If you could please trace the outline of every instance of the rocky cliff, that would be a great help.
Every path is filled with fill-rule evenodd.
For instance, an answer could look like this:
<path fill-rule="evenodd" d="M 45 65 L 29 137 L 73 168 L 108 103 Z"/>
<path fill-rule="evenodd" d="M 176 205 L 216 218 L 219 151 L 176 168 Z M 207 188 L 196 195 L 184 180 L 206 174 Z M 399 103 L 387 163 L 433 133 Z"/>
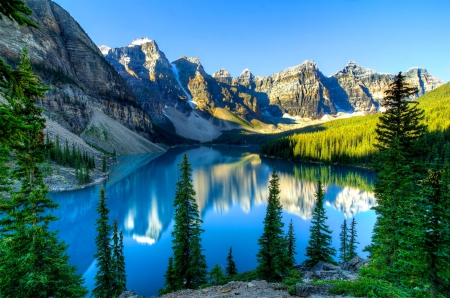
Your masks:
<path fill-rule="evenodd" d="M 44 0 L 26 0 L 27 5 L 34 11 L 30 18 L 40 27 L 36 29 L 18 25 L 4 18 L 0 22 L 0 56 L 13 66 L 17 64 L 22 47 L 27 47 L 33 68 L 36 72 L 51 89 L 40 103 L 44 107 L 45 113 L 49 118 L 59 123 L 66 129 L 79 135 L 87 128 L 95 111 L 105 114 L 109 118 L 134 131 L 149 140 L 154 140 L 151 118 L 140 106 L 130 88 L 124 80 L 104 58 L 101 52 L 75 20 L 63 9 L 52 1 Z"/>

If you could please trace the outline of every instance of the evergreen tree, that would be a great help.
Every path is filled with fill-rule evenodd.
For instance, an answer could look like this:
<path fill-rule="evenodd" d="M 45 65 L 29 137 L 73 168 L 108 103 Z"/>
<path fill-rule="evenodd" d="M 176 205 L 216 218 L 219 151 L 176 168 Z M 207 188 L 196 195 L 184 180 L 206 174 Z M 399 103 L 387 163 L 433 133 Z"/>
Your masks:
<path fill-rule="evenodd" d="M 420 231 L 424 231 L 421 235 L 421 245 L 419 248 L 422 254 L 426 256 L 425 261 L 426 267 L 424 270 L 424 276 L 431 285 L 432 293 L 433 297 L 438 297 L 438 293 L 445 295 L 445 293 L 450 293 L 450 233 L 448 232 L 450 229 L 450 179 L 449 166 L 443 167 L 436 159 L 430 166 L 428 173 L 428 177 L 423 181 L 422 198 L 422 209 L 423 221 L 420 226 Z"/>
<path fill-rule="evenodd" d="M 232 252 L 232 247 L 230 247 L 229 253 L 227 257 L 227 263 L 226 272 L 227 276 L 231 276 L 237 274 L 238 272 L 236 265 L 233 259 Z"/>
<path fill-rule="evenodd" d="M 424 111 L 417 108 L 417 102 L 409 100 L 409 97 L 417 93 L 417 89 L 409 86 L 405 83 L 405 78 L 400 72 L 395 78 L 394 82 L 390 84 L 390 89 L 385 91 L 384 103 L 383 106 L 386 110 L 380 117 L 375 130 L 376 134 L 376 140 L 379 142 L 375 145 L 381 151 L 389 149 L 395 138 L 398 138 L 399 145 L 402 147 L 405 154 L 413 154 L 414 148 L 414 142 L 422 136 L 426 130 L 426 125 L 419 123 L 424 117 Z"/>
<path fill-rule="evenodd" d="M 50 212 L 58 206 L 52 200 L 47 197 L 48 187 L 44 184 L 42 172 L 39 168 L 39 164 L 45 161 L 46 146 L 44 142 L 44 136 L 45 120 L 42 116 L 42 108 L 35 105 L 39 97 L 43 97 L 44 93 L 48 88 L 40 84 L 40 78 L 33 73 L 26 49 L 23 49 L 17 70 L 12 76 L 16 78 L 10 82 L 9 91 L 5 92 L 9 110 L 14 118 L 21 122 L 21 139 L 8 143 L 15 154 L 16 164 L 12 173 L 12 178 L 20 182 L 20 189 L 13 191 L 9 189 L 10 198 L 1 200 L 0 209 L 0 267 L 0 297 L 83 297 L 88 291 L 82 286 L 83 280 L 80 275 L 76 274 L 76 266 L 68 266 L 68 257 L 65 251 L 67 247 L 64 243 L 58 242 L 57 232 L 49 232 L 48 224 L 57 219 Z M 20 77 L 20 81 L 15 80 Z"/>
<path fill-rule="evenodd" d="M 2 14 L 11 20 L 16 22 L 20 25 L 27 25 L 35 28 L 39 28 L 36 24 L 27 17 L 32 14 L 32 10 L 26 6 L 26 3 L 22 0 L 2 0 L 0 3 L 0 20 L 3 19 Z"/>
<path fill-rule="evenodd" d="M 190 289 L 198 287 L 206 282 L 207 269 L 205 257 L 202 253 L 201 240 L 201 234 L 204 230 L 201 227 L 202 220 L 200 218 L 197 204 L 195 200 L 195 192 L 193 188 L 191 176 L 192 170 L 185 153 L 182 163 L 179 164 L 181 175 L 181 179 L 176 183 L 177 188 L 174 203 L 175 209 L 173 238 L 172 243 L 173 243 L 174 263 L 174 267 L 177 274 L 177 286 Z"/>
<path fill-rule="evenodd" d="M 355 245 L 360 243 L 356 241 L 357 234 L 356 227 L 356 223 L 355 218 L 353 218 L 351 224 L 349 233 L 348 252 L 348 260 L 350 260 L 357 256 L 356 249 L 358 247 Z"/>
<path fill-rule="evenodd" d="M 100 199 L 98 203 L 97 210 L 99 216 L 96 220 L 96 225 L 97 235 L 95 240 L 97 251 L 94 256 L 97 261 L 96 266 L 98 270 L 95 277 L 95 287 L 91 293 L 96 297 L 114 297 L 115 294 L 114 289 L 114 284 L 116 276 L 115 272 L 114 263 L 112 259 L 112 250 L 110 242 L 111 227 L 108 223 L 109 219 L 108 217 L 109 211 L 106 205 L 105 189 L 103 187 L 100 191 Z"/>
<path fill-rule="evenodd" d="M 167 270 L 164 276 L 165 278 L 164 289 L 159 290 L 159 294 L 161 295 L 167 293 L 173 292 L 181 288 L 181 287 L 182 286 L 177 284 L 179 280 L 173 264 L 173 258 L 171 257 L 170 256 L 168 265 Z"/>
<path fill-rule="evenodd" d="M 221 265 L 216 264 L 211 270 L 208 275 L 209 275 L 210 279 L 210 283 L 211 283 L 214 285 L 220 285 L 223 280 L 223 272 L 221 267 L 219 266 Z"/>
<path fill-rule="evenodd" d="M 288 271 L 285 265 L 286 255 L 285 240 L 283 231 L 282 212 L 282 207 L 279 196 L 280 191 L 279 186 L 279 178 L 274 168 L 272 173 L 272 177 L 269 183 L 269 194 L 268 203 L 266 211 L 266 215 L 264 221 L 264 228 L 262 236 L 257 240 L 260 247 L 257 255 L 258 267 L 256 269 L 259 277 L 268 281 L 279 281 L 286 275 Z"/>
<path fill-rule="evenodd" d="M 112 247 L 112 259 L 114 275 L 113 290 L 116 297 L 123 293 L 126 289 L 126 281 L 125 264 L 123 248 L 123 236 L 121 231 L 119 236 L 117 224 L 117 220 L 114 220 L 113 228 Z"/>
<path fill-rule="evenodd" d="M 332 232 L 325 223 L 327 219 L 326 213 L 323 205 L 325 195 L 321 181 L 318 181 L 317 186 L 317 192 L 315 193 L 316 201 L 312 216 L 310 231 L 310 236 L 306 250 L 307 259 L 305 261 L 306 266 L 310 267 L 314 267 L 318 262 L 322 261 L 331 263 L 335 263 L 332 257 L 336 255 L 335 249 L 331 245 L 331 234 Z"/>
<path fill-rule="evenodd" d="M 345 218 L 344 221 L 342 225 L 341 226 L 341 232 L 339 236 L 340 238 L 340 254 L 339 258 L 340 258 L 342 262 L 346 262 L 350 260 L 349 255 L 349 242 L 350 240 L 348 232 L 348 229 Z"/>
<path fill-rule="evenodd" d="M 287 247 L 287 257 L 286 266 L 288 269 L 292 268 L 295 264 L 295 254 L 297 254 L 295 250 L 296 248 L 296 242 L 293 225 L 292 218 L 289 225 L 288 232 L 286 237 Z"/>

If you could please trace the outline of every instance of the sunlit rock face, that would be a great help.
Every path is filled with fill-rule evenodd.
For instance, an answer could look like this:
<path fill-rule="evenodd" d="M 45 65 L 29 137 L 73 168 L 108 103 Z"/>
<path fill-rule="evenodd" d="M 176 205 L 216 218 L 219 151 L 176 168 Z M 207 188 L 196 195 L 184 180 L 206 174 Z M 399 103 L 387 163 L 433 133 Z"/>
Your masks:
<path fill-rule="evenodd" d="M 109 49 L 106 53 L 105 57 L 108 61 L 126 81 L 131 88 L 141 106 L 151 115 L 153 120 L 159 123 L 164 124 L 167 119 L 163 116 L 163 108 L 166 106 L 176 107 L 183 111 L 187 111 L 191 109 L 187 103 L 188 98 L 179 85 L 172 69 L 172 66 L 165 56 L 163 52 L 160 51 L 156 42 L 147 38 L 142 38 L 133 41 L 125 47 Z M 103 52 L 106 49 L 102 48 Z"/>
<path fill-rule="evenodd" d="M 49 85 L 50 89 L 46 94 L 46 98 L 39 102 L 47 116 L 72 132 L 78 134 L 82 132 L 90 122 L 93 109 L 98 109 L 111 118 L 148 139 L 152 139 L 152 126 L 151 119 L 138 104 L 132 91 L 122 78 L 107 62 L 98 48 L 70 14 L 54 2 L 46 0 L 27 0 L 26 2 L 33 12 L 30 17 L 39 27 L 38 29 L 18 25 L 7 18 L 0 19 L 0 56 L 13 66 L 17 64 L 23 47 L 27 48 L 34 71 L 43 79 L 43 83 Z"/>

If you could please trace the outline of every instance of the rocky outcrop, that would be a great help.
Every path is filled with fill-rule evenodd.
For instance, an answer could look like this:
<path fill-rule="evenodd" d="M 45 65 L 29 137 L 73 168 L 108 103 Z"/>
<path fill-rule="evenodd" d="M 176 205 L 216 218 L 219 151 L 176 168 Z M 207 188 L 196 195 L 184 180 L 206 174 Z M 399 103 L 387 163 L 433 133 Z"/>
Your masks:
<path fill-rule="evenodd" d="M 44 107 L 44 111 L 47 116 L 72 132 L 79 134 L 88 126 L 93 110 L 99 110 L 114 120 L 150 140 L 154 138 L 151 119 L 139 105 L 132 91 L 123 79 L 104 58 L 101 52 L 75 20 L 63 9 L 54 2 L 46 0 L 27 0 L 27 5 L 34 11 L 30 18 L 39 25 L 39 29 L 30 28 L 25 26 L 19 26 L 5 18 L 0 21 L 0 56 L 13 65 L 17 64 L 22 46 L 27 48 L 34 70 L 51 89 L 40 103 Z"/>

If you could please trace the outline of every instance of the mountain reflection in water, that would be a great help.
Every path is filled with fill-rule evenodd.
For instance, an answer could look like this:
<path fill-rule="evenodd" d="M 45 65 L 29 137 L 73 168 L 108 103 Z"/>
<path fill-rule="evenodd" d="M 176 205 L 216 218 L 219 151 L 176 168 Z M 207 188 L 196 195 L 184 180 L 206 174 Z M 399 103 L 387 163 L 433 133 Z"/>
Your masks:
<path fill-rule="evenodd" d="M 371 231 L 375 217 L 373 211 L 367 212 L 375 203 L 373 192 L 374 175 L 369 171 L 335 166 L 311 165 L 261 158 L 255 148 L 203 147 L 184 147 L 172 149 L 155 159 L 150 155 L 140 155 L 123 157 L 115 168 L 110 178 L 105 184 L 107 200 L 111 222 L 117 219 L 120 230 L 124 231 L 128 278 L 128 288 L 132 288 L 142 295 L 154 295 L 163 285 L 167 259 L 171 254 L 170 233 L 173 227 L 175 185 L 179 174 L 177 166 L 185 152 L 193 169 L 192 175 L 196 198 L 205 231 L 202 237 L 208 264 L 211 268 L 215 263 L 224 263 L 226 252 L 231 245 L 240 271 L 254 269 L 256 262 L 255 257 L 248 261 L 257 251 L 256 239 L 260 236 L 268 195 L 268 183 L 274 166 L 280 177 L 281 201 L 284 211 L 284 222 L 293 218 L 298 239 L 297 262 L 304 260 L 304 249 L 309 235 L 308 228 L 315 200 L 316 182 L 320 179 L 325 186 L 327 211 L 330 219 L 328 223 L 333 231 L 333 239 L 337 237 L 340 225 L 344 219 L 366 212 L 368 220 L 364 224 L 363 217 L 357 220 L 361 227 Z M 71 261 L 86 278 L 86 284 L 91 287 L 95 273 L 93 254 L 96 250 L 94 240 L 96 235 L 95 221 L 98 216 L 96 209 L 101 185 L 81 190 L 49 194 L 60 206 L 56 213 L 60 220 L 52 225 L 52 229 L 59 229 L 60 238 L 70 245 L 68 251 Z M 151 276 L 155 283 L 139 292 L 141 271 L 145 270 L 148 275 L 148 268 L 140 268 L 142 262 L 152 264 Z M 369 244 L 371 234 L 359 232 L 360 249 Z M 214 237 L 220 237 L 221 247 Z M 245 252 L 234 248 L 242 246 Z"/>

